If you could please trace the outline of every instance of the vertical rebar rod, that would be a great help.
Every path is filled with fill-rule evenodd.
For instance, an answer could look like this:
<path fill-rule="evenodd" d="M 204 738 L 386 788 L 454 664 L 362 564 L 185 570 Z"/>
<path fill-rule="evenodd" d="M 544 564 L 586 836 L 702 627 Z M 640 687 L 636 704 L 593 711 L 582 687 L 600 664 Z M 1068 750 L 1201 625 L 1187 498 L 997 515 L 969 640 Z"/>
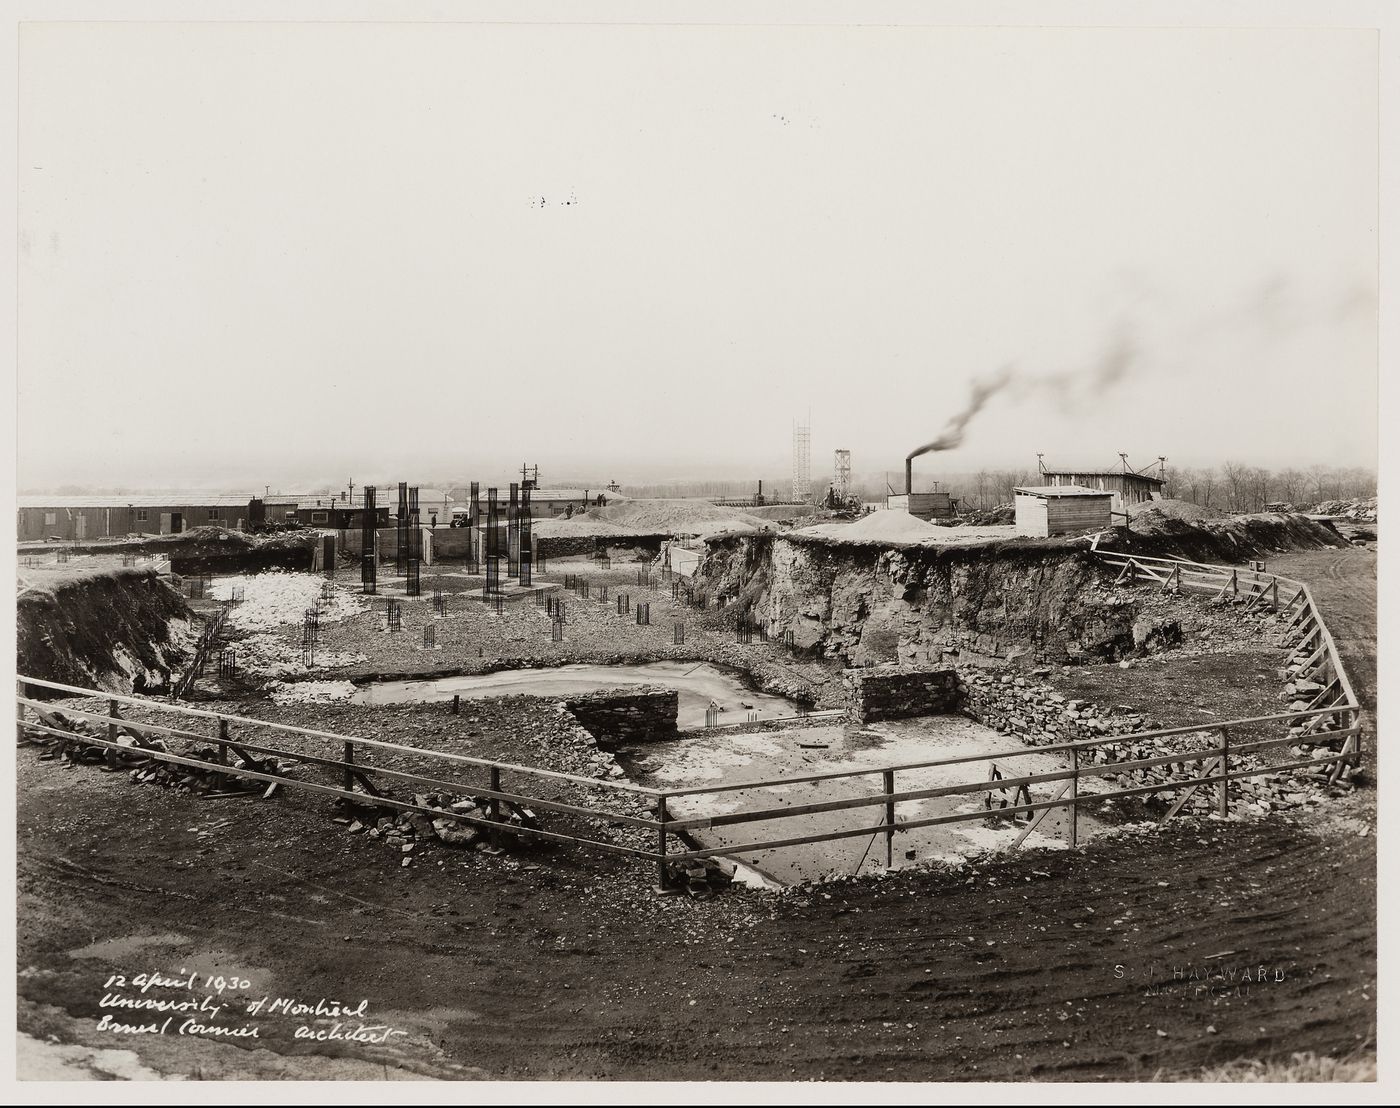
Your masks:
<path fill-rule="evenodd" d="M 516 578 L 519 574 L 519 483 L 511 482 L 509 486 L 509 497 L 507 506 L 506 529 L 507 578 Z"/>
<path fill-rule="evenodd" d="M 519 511 L 518 536 L 519 548 L 519 580 L 521 585 L 527 587 L 532 584 L 533 561 L 530 489 L 526 488 L 521 490 L 521 501 Z"/>
<path fill-rule="evenodd" d="M 408 511 L 408 489 L 407 482 L 400 482 L 398 488 L 398 513 L 396 519 L 396 556 L 395 569 L 396 575 L 402 577 L 407 573 L 407 533 Z"/>

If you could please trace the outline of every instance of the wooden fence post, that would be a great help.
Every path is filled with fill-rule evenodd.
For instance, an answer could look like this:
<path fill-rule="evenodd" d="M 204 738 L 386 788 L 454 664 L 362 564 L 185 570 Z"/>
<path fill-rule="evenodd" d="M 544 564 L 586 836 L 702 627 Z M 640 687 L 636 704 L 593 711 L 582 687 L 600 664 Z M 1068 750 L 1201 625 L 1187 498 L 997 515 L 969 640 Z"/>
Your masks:
<path fill-rule="evenodd" d="M 501 774 L 500 767 L 493 764 L 490 768 L 489 781 L 489 788 L 494 792 L 499 792 L 501 788 Z M 493 824 L 500 823 L 500 801 L 498 797 L 492 796 L 489 802 L 490 818 Z M 501 835 L 494 825 L 490 834 L 491 844 L 499 849 Z"/>
<path fill-rule="evenodd" d="M 25 706 L 17 700 L 16 708 L 17 730 L 17 741 L 23 738 L 25 714 Z M 25 696 L 26 691 L 23 681 L 16 680 L 16 694 L 17 698 L 21 698 Z"/>
<path fill-rule="evenodd" d="M 1223 726 L 1220 730 L 1222 753 L 1220 757 L 1221 778 L 1218 797 L 1218 813 L 1221 818 L 1227 818 L 1229 814 L 1228 778 L 1229 770 L 1229 747 L 1230 743 L 1229 728 Z"/>
<path fill-rule="evenodd" d="M 228 721 L 222 717 L 219 719 L 218 734 L 218 759 L 220 763 L 226 763 L 228 760 L 228 750 L 227 746 L 229 737 L 229 728 Z"/>
<path fill-rule="evenodd" d="M 892 868 L 893 842 L 895 826 L 895 801 L 888 799 L 894 795 L 894 770 L 883 770 L 882 774 L 885 794 L 887 798 L 885 807 L 886 865 L 887 870 Z"/>
<path fill-rule="evenodd" d="M 118 702 L 114 699 L 108 699 L 109 714 L 110 721 L 107 726 L 107 738 L 109 742 L 114 744 L 117 742 L 118 732 L 116 721 L 119 717 Z"/>
<path fill-rule="evenodd" d="M 346 792 L 354 792 L 354 773 L 352 767 L 354 763 L 354 743 L 348 740 L 344 742 L 343 755 L 343 760 L 346 764 L 343 776 L 343 787 Z"/>
<path fill-rule="evenodd" d="M 1071 748 L 1073 776 L 1070 781 L 1069 805 L 1070 813 L 1070 823 L 1069 840 L 1071 848 L 1077 847 L 1078 838 L 1077 817 L 1078 810 L 1077 806 L 1079 774 L 1079 753 L 1078 746 Z"/>
<path fill-rule="evenodd" d="M 668 822 L 667 797 L 663 795 L 657 798 L 657 819 L 658 823 L 657 840 L 657 852 L 659 856 L 657 863 L 657 892 L 666 892 L 669 886 L 666 860 L 667 846 L 667 834 L 666 827 Z"/>

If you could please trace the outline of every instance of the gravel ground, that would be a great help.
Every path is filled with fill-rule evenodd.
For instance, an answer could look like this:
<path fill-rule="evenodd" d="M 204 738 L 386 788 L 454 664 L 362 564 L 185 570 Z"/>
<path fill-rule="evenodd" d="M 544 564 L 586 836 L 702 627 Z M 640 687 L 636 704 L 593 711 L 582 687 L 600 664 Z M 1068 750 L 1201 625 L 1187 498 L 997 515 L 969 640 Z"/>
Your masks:
<path fill-rule="evenodd" d="M 773 643 L 737 643 L 731 613 L 693 609 L 671 598 L 669 584 L 653 589 L 637 583 L 638 563 L 606 567 L 582 557 L 550 560 L 547 573 L 536 576 L 536 584 L 564 601 L 566 614 L 563 642 L 552 642 L 550 618 L 529 592 L 508 603 L 502 616 L 475 597 L 484 579 L 441 567 L 436 574 L 423 576 L 420 597 L 394 596 L 401 604 L 401 631 L 387 631 L 387 596 L 373 597 L 357 612 L 353 603 L 338 603 L 341 620 L 321 623 L 317 659 L 358 659 L 345 664 L 277 671 L 283 679 L 350 680 L 369 677 L 488 672 L 523 665 L 560 665 L 577 662 L 624 663 L 663 659 L 708 661 L 742 670 L 764 689 L 823 708 L 844 706 L 846 693 L 831 664 L 794 658 Z M 299 659 L 305 589 L 287 589 L 286 622 L 278 624 L 265 614 L 258 621 L 258 633 L 275 637 L 282 645 L 281 662 L 293 651 Z M 632 604 L 650 603 L 650 626 L 637 625 L 634 613 L 618 614 L 615 597 L 626 592 Z M 565 573 L 587 578 L 592 599 L 561 588 Z M 447 599 L 447 615 L 436 615 L 431 592 L 440 585 Z M 343 576 L 328 588 L 354 600 L 358 592 Z M 207 692 L 230 692 L 211 675 L 202 683 Z M 424 647 L 424 627 L 434 628 L 436 647 Z M 267 575 L 301 579 L 314 590 L 315 575 Z M 676 623 L 684 624 L 684 643 L 674 643 Z M 609 600 L 598 600 L 601 585 L 609 588 Z"/>

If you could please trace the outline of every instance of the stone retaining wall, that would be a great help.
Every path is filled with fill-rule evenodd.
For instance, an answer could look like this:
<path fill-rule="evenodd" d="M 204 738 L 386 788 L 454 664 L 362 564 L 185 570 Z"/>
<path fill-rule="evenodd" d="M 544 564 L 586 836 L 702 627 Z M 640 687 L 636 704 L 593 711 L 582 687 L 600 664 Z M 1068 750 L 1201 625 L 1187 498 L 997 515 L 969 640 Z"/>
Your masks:
<path fill-rule="evenodd" d="M 678 694 L 676 690 L 651 686 L 604 690 L 563 698 L 564 706 L 594 738 L 601 749 L 609 750 L 628 745 L 660 741 L 677 737 Z"/>
<path fill-rule="evenodd" d="M 958 674 L 952 669 L 924 670 L 906 670 L 890 667 L 880 667 L 856 671 L 847 677 L 852 690 L 851 709 L 854 718 L 861 722 L 869 722 L 957 712 L 961 706 L 962 696 Z"/>

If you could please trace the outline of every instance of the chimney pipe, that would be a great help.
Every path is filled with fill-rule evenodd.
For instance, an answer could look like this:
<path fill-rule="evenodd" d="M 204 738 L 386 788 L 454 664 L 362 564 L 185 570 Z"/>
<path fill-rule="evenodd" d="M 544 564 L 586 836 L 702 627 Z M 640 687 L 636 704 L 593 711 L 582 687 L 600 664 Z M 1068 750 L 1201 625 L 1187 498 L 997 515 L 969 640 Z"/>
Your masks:
<path fill-rule="evenodd" d="M 905 466 L 906 486 L 906 494 L 912 494 L 912 458 L 906 458 Z"/>

